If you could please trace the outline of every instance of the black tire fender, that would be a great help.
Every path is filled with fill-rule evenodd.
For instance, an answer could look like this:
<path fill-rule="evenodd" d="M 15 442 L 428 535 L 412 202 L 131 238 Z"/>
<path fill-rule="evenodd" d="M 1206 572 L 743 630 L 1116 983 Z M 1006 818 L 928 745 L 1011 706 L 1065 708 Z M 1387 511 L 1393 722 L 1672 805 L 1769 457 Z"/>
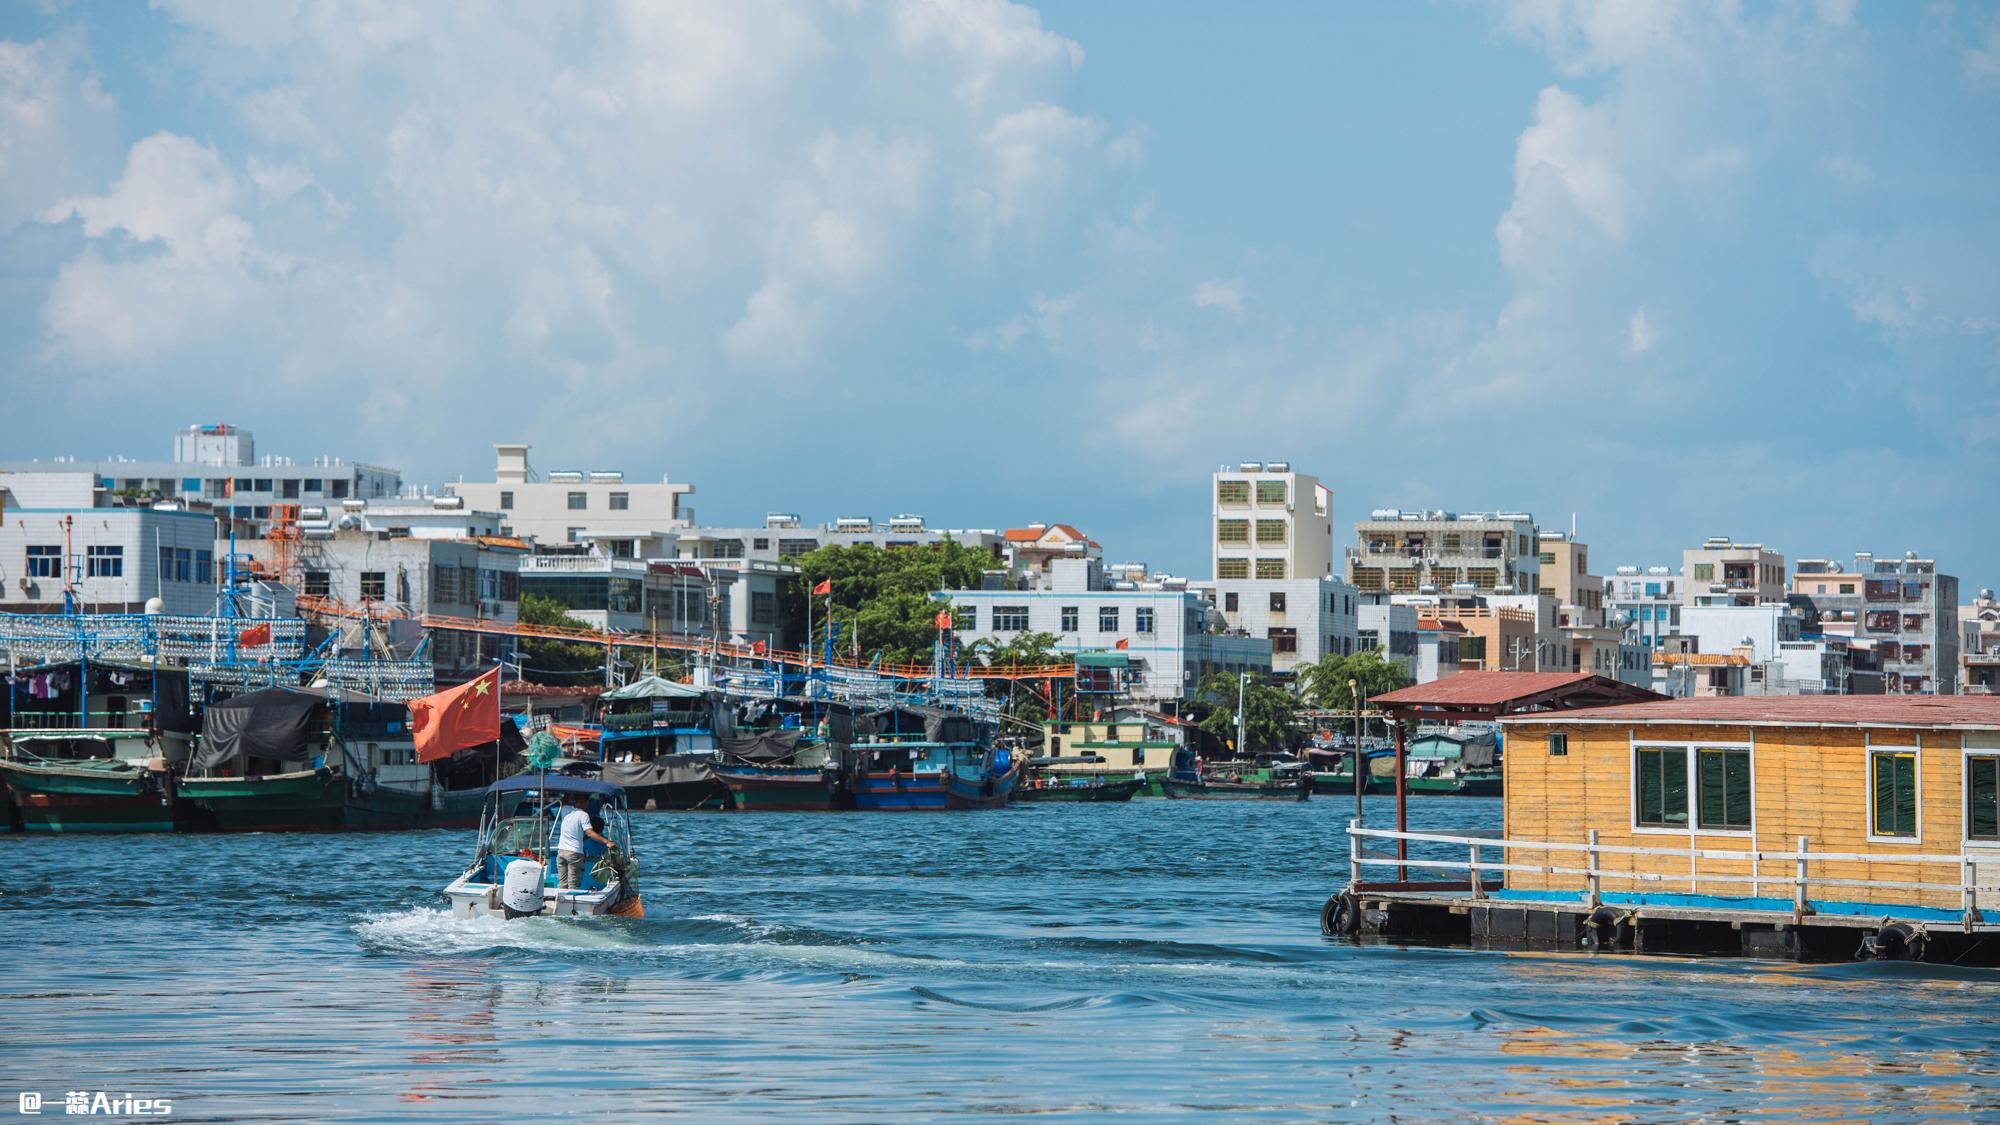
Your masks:
<path fill-rule="evenodd" d="M 1352 936 L 1358 932 L 1361 920 L 1359 902 L 1351 892 L 1343 891 L 1329 897 L 1322 906 L 1320 920 L 1322 934 L 1329 936 Z"/>
<path fill-rule="evenodd" d="M 1600 949 L 1618 949 L 1627 945 L 1632 934 L 1631 914 L 1608 906 L 1599 906 L 1588 915 L 1582 926 L 1581 943 L 1585 948 Z"/>

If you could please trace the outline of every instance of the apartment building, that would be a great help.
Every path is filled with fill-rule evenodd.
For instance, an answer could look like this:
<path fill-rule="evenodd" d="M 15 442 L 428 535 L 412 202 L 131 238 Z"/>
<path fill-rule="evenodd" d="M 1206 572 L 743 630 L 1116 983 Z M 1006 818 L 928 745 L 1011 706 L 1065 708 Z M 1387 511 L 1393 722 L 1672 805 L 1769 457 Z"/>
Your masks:
<path fill-rule="evenodd" d="M 868 516 L 844 516 L 830 523 L 804 524 L 796 513 L 771 512 L 760 527 L 691 527 L 679 532 L 671 556 L 687 560 L 744 560 L 786 564 L 821 547 L 866 545 L 884 549 L 931 545 L 948 539 L 991 554 L 997 562 L 1007 558 L 1001 534 L 993 529 L 946 529 L 929 527 L 921 514 L 903 514 L 884 521 Z M 1068 525 L 1055 525 L 1079 536 Z M 1030 525 L 1031 530 L 1051 525 Z"/>
<path fill-rule="evenodd" d="M 472 508 L 501 513 L 507 533 L 545 547 L 585 543 L 607 557 L 627 559 L 673 558 L 679 534 L 694 525 L 694 511 L 682 502 L 695 491 L 693 485 L 671 482 L 664 474 L 658 483 L 628 482 L 620 470 L 556 470 L 542 476 L 531 467 L 528 456 L 531 446 L 523 443 L 497 443 L 494 482 L 455 482 L 445 487 L 448 494 L 463 497 Z"/>
<path fill-rule="evenodd" d="M 996 588 L 942 592 L 933 596 L 950 603 L 961 639 L 968 645 L 986 639 L 1005 644 L 1024 632 L 1055 633 L 1059 651 L 1119 660 L 1126 666 L 1131 697 L 1165 705 L 1189 697 L 1209 673 L 1271 672 L 1274 663 L 1268 638 L 1227 633 L 1215 607 L 1182 577 L 1111 577 L 1096 559 L 1074 558 L 1053 561 L 1044 580 L 1032 585 L 1021 576 L 995 577 Z"/>
<path fill-rule="evenodd" d="M 1683 551 L 1683 601 L 1686 606 L 1759 605 L 1784 601 L 1786 568 L 1784 556 L 1759 544 L 1736 544 L 1727 535 L 1706 539 L 1703 546 Z"/>
<path fill-rule="evenodd" d="M 1992 589 L 1981 589 L 1974 602 L 1960 607 L 1959 614 L 1962 628 L 1960 692 L 1972 694 L 2000 694 L 2000 602 Z"/>
<path fill-rule="evenodd" d="M 1671 567 L 1657 566 L 1619 566 L 1608 581 L 1607 605 L 1609 620 L 1622 624 L 1629 639 L 1650 651 L 1666 648 L 1665 639 L 1679 634 L 1683 601 L 1680 578 Z"/>
<path fill-rule="evenodd" d="M 1461 644 L 1467 630 L 1458 621 L 1420 618 L 1417 625 L 1417 641 L 1416 664 L 1413 675 L 1416 683 L 1429 683 L 1459 671 L 1461 664 Z"/>
<path fill-rule="evenodd" d="M 85 613 L 140 613 L 156 598 L 162 612 L 173 614 L 215 613 L 218 564 L 215 515 L 177 501 L 148 502 L 112 492 L 93 471 L 0 472 L 0 611 L 16 613 L 58 613 L 68 606 Z"/>
<path fill-rule="evenodd" d="M 172 460 L 141 460 L 119 457 L 87 462 L 71 456 L 53 460 L 0 460 L 0 473 L 93 473 L 108 495 L 133 505 L 172 500 L 209 507 L 219 516 L 258 521 L 270 520 L 272 507 L 281 504 L 320 504 L 397 496 L 402 480 L 397 469 L 350 462 L 331 456 L 315 457 L 303 463 L 277 456 L 257 457 L 253 432 L 240 426 L 221 423 L 191 425 L 176 432 Z"/>
<path fill-rule="evenodd" d="M 1427 622 L 1458 626 L 1462 631 L 1458 636 L 1458 669 L 1468 671 L 1537 671 L 1537 621 L 1534 613 L 1520 609 L 1473 604 L 1468 602 L 1415 606 L 1421 630 Z"/>
<path fill-rule="evenodd" d="M 1355 525 L 1356 543 L 1347 556 L 1348 580 L 1364 594 L 1378 592 L 1394 594 L 1534 594 L 1543 591 L 1538 529 L 1528 513 L 1460 514 L 1442 510 L 1408 512 L 1398 509 L 1377 509 Z"/>
<path fill-rule="evenodd" d="M 1351 584 L 1334 577 L 1268 580 L 1219 580 L 1214 583 L 1214 600 L 1229 631 L 1270 641 L 1273 671 L 1281 675 L 1291 674 L 1327 655 L 1348 655 L 1358 650 L 1359 596 Z"/>
<path fill-rule="evenodd" d="M 1415 677 L 1418 646 L 1418 614 L 1413 606 L 1389 604 L 1386 600 L 1361 603 L 1357 617 L 1357 649 L 1363 651 L 1374 651 Z"/>
<path fill-rule="evenodd" d="M 1881 660 L 1885 692 L 1892 694 L 1955 694 L 1959 689 L 1963 640 L 1958 578 L 1937 572 L 1935 562 L 1911 552 L 1894 559 L 1860 551 L 1851 570 L 1831 560 L 1802 560 L 1792 583 L 1792 601 L 1800 606 L 1818 629 L 1872 642 Z"/>
<path fill-rule="evenodd" d="M 1789 603 L 1780 601 L 1764 605 L 1691 605 L 1681 611 L 1681 636 L 1693 651 L 1710 653 L 1746 651 L 1752 664 L 1760 664 L 1777 658 L 1779 645 L 1787 641 L 1797 641 L 1804 632 L 1805 620 Z"/>
<path fill-rule="evenodd" d="M 1212 549 L 1213 575 L 1216 581 L 1246 580 L 1318 579 L 1332 576 L 1332 494 L 1315 476 L 1294 472 L 1288 462 L 1242 462 L 1233 469 L 1226 466 L 1212 474 Z"/>

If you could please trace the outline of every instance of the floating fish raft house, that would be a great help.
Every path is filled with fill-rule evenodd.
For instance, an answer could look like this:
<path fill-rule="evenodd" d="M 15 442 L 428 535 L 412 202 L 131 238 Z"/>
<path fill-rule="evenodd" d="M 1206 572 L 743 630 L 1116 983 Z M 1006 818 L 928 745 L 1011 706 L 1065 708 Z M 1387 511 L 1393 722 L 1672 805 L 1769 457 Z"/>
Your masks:
<path fill-rule="evenodd" d="M 1489 700 L 1504 733 L 1505 818 L 1498 837 L 1349 826 L 1349 884 L 1322 909 L 1327 932 L 1507 948 L 1563 948 L 1744 955 L 1809 960 L 1883 957 L 2000 965 L 2000 696 L 1814 696 L 1691 698 L 1568 708 L 1520 709 L 1518 699 Z M 1407 708 L 1426 684 L 1379 701 Z"/>

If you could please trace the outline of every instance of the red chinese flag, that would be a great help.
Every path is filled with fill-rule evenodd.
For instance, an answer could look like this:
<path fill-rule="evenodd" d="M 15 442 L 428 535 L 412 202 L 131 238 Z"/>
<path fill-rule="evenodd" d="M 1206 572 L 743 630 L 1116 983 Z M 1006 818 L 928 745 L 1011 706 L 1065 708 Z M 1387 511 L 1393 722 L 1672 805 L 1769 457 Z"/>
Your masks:
<path fill-rule="evenodd" d="M 499 737 L 499 672 L 496 668 L 461 686 L 410 701 L 414 739 L 419 762 L 428 762 L 448 757 L 459 750 L 492 742 Z"/>
<path fill-rule="evenodd" d="M 239 633 L 237 640 L 240 647 L 259 647 L 269 645 L 272 639 L 271 626 L 267 623 L 252 626 Z"/>
<path fill-rule="evenodd" d="M 831 583 L 830 578 L 821 581 L 813 587 L 812 592 L 813 596 L 823 595 L 827 595 L 831 593 Z"/>
<path fill-rule="evenodd" d="M 1125 650 L 1129 649 L 1130 645 L 1129 639 L 1120 639 L 1115 644 L 1115 649 L 1121 650 Z"/>
<path fill-rule="evenodd" d="M 941 630 L 950 630 L 953 626 L 953 618 L 949 609 L 938 613 L 934 620 L 935 627 Z"/>

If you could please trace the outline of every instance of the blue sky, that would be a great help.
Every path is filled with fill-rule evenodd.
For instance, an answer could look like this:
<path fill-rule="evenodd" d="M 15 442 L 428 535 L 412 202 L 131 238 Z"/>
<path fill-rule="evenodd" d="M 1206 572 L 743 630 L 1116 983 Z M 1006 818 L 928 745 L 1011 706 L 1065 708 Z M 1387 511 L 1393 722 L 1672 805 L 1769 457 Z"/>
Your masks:
<path fill-rule="evenodd" d="M 1118 556 L 1203 576 L 1208 471 L 1239 459 L 1287 459 L 1333 487 L 1339 528 L 1376 506 L 1530 509 L 1552 528 L 1576 516 L 1600 566 L 1666 561 L 1713 533 L 1763 541 L 1794 558 L 1924 550 L 1972 587 L 2000 584 L 2000 523 L 1988 515 L 2000 454 L 2000 8 L 1984 3 L 1584 3 L 1577 0 L 1412 4 L 797 3 L 441 6 L 376 0 L 157 0 L 153 5 L 52 3 L 0 9 L 0 380 L 9 455 L 161 455 L 174 425 L 227 418 L 255 429 L 262 451 L 388 462 L 419 483 L 489 473 L 493 440 L 531 440 L 539 468 L 610 467 L 693 482 L 705 522 L 917 512 L 950 527 L 1075 522 Z"/>

